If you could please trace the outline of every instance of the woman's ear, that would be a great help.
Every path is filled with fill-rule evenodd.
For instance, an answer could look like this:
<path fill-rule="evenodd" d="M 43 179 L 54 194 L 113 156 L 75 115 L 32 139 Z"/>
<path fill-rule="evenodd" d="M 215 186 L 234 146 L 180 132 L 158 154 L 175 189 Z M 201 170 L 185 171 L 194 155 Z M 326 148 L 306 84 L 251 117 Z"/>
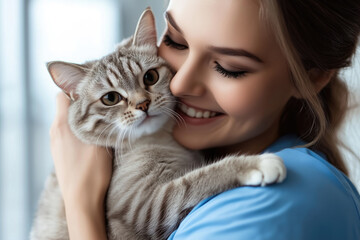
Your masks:
<path fill-rule="evenodd" d="M 318 93 L 330 82 L 330 81 L 334 75 L 336 71 L 337 70 L 332 70 L 326 71 L 315 68 L 311 69 L 308 72 L 309 77 L 312 82 L 314 88 L 317 94 Z"/>

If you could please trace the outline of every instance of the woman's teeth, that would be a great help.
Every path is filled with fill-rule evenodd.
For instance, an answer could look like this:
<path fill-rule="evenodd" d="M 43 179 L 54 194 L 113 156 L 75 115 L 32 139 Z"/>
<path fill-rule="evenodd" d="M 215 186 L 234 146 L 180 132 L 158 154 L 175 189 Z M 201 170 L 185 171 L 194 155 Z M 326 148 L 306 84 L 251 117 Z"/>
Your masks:
<path fill-rule="evenodd" d="M 215 116 L 216 114 L 216 112 L 208 111 L 203 111 L 197 110 L 193 108 L 189 107 L 184 104 L 180 103 L 179 106 L 182 112 L 186 114 L 187 116 L 195 118 L 210 118 Z"/>

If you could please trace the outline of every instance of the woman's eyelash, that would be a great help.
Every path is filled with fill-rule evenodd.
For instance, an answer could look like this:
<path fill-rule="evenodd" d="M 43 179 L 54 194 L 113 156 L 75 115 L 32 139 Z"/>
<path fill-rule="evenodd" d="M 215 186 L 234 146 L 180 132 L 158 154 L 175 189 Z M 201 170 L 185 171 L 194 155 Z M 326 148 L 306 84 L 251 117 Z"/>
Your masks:
<path fill-rule="evenodd" d="M 243 77 L 246 73 L 247 75 L 247 71 L 239 71 L 235 72 L 229 71 L 225 69 L 217 62 L 215 62 L 215 66 L 214 69 L 218 72 L 224 76 L 228 78 L 236 78 Z"/>
<path fill-rule="evenodd" d="M 231 78 L 238 78 L 243 76 L 248 72 L 244 71 L 240 71 L 236 72 L 229 71 L 225 69 L 217 62 L 215 62 L 215 66 L 214 69 L 221 74 L 226 77 Z M 171 39 L 169 35 L 167 34 L 166 34 L 163 39 L 164 44 L 167 46 L 174 48 L 178 50 L 184 50 L 188 48 L 187 46 L 177 43 Z"/>
<path fill-rule="evenodd" d="M 167 46 L 174 48 L 178 50 L 184 50 L 188 48 L 187 46 L 177 43 L 171 39 L 169 35 L 167 34 L 166 34 L 163 39 L 164 44 Z"/>

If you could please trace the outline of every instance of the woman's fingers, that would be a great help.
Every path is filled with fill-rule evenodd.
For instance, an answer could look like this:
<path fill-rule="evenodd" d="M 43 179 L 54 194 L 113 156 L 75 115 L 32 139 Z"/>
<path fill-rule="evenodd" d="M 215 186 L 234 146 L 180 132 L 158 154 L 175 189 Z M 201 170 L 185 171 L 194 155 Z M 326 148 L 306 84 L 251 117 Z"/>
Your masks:
<path fill-rule="evenodd" d="M 61 92 L 57 94 L 56 101 L 56 111 L 55 118 L 52 125 L 50 129 L 50 136 L 52 137 L 57 136 L 60 132 L 69 130 L 68 121 L 68 111 L 70 104 L 70 100 L 65 93 Z"/>
<path fill-rule="evenodd" d="M 59 92 L 56 99 L 57 104 L 57 108 L 56 117 L 57 120 L 66 120 L 67 122 L 68 110 L 68 109 L 70 105 L 70 100 L 66 94 L 62 92 Z"/>
<path fill-rule="evenodd" d="M 111 179 L 112 167 L 112 161 L 111 151 L 101 147 L 84 143 L 75 136 L 71 130 L 68 121 L 68 112 L 71 100 L 62 92 L 57 95 L 56 104 L 57 109 L 55 119 L 50 129 L 51 143 L 51 150 L 58 180 L 64 199 L 67 199 L 72 197 L 81 195 L 91 202 L 93 198 L 96 199 L 103 199 Z"/>

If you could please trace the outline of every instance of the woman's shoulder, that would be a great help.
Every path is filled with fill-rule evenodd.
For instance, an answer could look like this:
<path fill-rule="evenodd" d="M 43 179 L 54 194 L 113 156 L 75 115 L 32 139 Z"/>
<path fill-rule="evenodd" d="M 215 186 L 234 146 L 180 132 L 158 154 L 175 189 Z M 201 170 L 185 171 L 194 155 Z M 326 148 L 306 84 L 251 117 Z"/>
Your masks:
<path fill-rule="evenodd" d="M 283 159 L 287 169 L 287 178 L 281 186 L 280 184 L 280 191 L 276 191 L 279 195 L 292 193 L 293 202 L 294 201 L 302 200 L 300 203 L 320 204 L 321 200 L 325 200 L 329 203 L 340 205 L 339 203 L 352 202 L 352 205 L 360 218 L 360 197 L 358 191 L 350 180 L 344 174 L 329 163 L 321 153 L 317 153 L 307 148 L 286 148 L 274 153 Z M 299 195 L 307 194 L 312 194 L 304 198 L 300 198 Z M 327 200 L 331 197 L 333 201 Z M 268 190 L 272 191 L 274 189 L 270 188 Z M 326 204 L 321 203 L 324 207 Z"/>
<path fill-rule="evenodd" d="M 265 187 L 242 187 L 231 190 L 201 201 L 183 221 L 176 232 L 169 239 L 248 239 L 252 238 L 261 239 L 360 239 L 360 198 L 355 188 L 343 174 L 333 167 L 319 154 L 305 148 L 286 148 L 274 153 L 282 157 L 287 168 L 287 177 L 283 183 L 273 185 Z"/>

